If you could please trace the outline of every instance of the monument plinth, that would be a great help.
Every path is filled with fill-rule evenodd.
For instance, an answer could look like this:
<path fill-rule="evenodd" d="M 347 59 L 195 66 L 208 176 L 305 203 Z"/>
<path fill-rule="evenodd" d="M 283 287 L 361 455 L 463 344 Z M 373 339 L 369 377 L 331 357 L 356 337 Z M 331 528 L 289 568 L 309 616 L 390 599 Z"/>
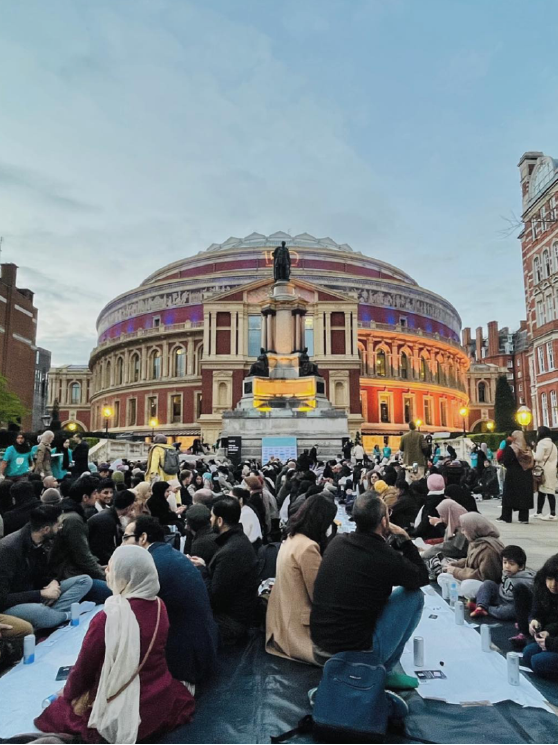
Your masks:
<path fill-rule="evenodd" d="M 224 412 L 222 437 L 242 436 L 242 454 L 262 458 L 262 437 L 290 435 L 296 437 L 298 452 L 318 444 L 322 457 L 333 456 L 341 451 L 342 439 L 348 436 L 347 416 L 344 410 L 334 409 L 327 397 L 325 379 L 320 375 L 317 365 L 310 360 L 304 337 L 307 302 L 297 295 L 296 287 L 290 280 L 290 258 L 289 251 L 284 242 L 274 250 L 274 282 L 268 299 L 262 306 L 261 352 L 243 382 L 243 395 L 235 411 Z"/>

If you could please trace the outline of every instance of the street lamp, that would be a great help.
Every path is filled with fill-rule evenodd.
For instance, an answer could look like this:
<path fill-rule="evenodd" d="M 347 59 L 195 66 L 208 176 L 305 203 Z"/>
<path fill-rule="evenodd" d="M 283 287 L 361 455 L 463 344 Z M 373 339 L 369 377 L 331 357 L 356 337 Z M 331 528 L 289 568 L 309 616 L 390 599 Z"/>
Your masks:
<path fill-rule="evenodd" d="M 495 427 L 495 425 L 494 421 L 490 420 L 489 419 L 486 423 L 486 428 L 488 431 L 488 432 L 492 433 Z"/>
<path fill-rule="evenodd" d="M 70 432 L 74 432 L 77 430 L 77 426 L 76 422 L 71 421 L 73 422 L 68 423 L 67 428 Z"/>
<path fill-rule="evenodd" d="M 103 409 L 103 417 L 105 420 L 105 435 L 108 440 L 109 419 L 110 420 L 111 419 L 113 415 L 113 411 L 112 407 L 106 405 Z"/>
<path fill-rule="evenodd" d="M 158 425 L 158 419 L 154 417 L 150 419 L 149 424 L 152 428 L 152 441 L 153 443 L 154 435 L 154 430 Z"/>
<path fill-rule="evenodd" d="M 524 432 L 527 426 L 529 426 L 532 420 L 532 413 L 528 406 L 523 405 L 519 407 L 516 413 L 516 420 L 522 428 Z"/>
<path fill-rule="evenodd" d="M 420 428 L 423 422 L 422 421 L 419 417 L 418 419 L 416 419 L 415 423 L 418 431 L 420 431 Z"/>
<path fill-rule="evenodd" d="M 463 433 L 464 438 L 466 435 L 466 416 L 467 418 L 469 412 L 468 408 L 464 406 L 459 411 L 460 416 L 462 417 Z"/>

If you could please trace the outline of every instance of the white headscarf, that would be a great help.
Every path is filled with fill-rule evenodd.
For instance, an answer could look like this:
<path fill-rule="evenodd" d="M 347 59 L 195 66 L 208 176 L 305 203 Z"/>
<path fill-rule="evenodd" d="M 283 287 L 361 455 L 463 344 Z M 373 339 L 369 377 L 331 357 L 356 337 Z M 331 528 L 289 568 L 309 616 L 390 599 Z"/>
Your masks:
<path fill-rule="evenodd" d="M 136 743 L 140 721 L 139 705 L 140 701 L 140 683 L 138 674 L 126 689 L 112 701 L 108 702 L 109 698 L 118 692 L 135 674 L 140 664 L 140 632 L 138 622 L 129 602 L 132 597 L 155 601 L 160 588 L 157 571 L 151 554 L 140 546 L 130 546 L 118 547 L 110 559 L 107 583 L 114 594 L 105 601 L 104 611 L 106 615 L 105 638 L 105 655 L 98 688 L 87 726 L 94 728 L 110 743 Z"/>

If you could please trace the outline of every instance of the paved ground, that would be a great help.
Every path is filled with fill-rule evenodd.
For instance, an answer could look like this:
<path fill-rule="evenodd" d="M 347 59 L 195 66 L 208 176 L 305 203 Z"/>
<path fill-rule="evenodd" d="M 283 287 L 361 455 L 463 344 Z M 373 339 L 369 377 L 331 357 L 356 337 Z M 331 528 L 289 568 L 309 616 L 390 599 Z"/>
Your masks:
<path fill-rule="evenodd" d="M 558 552 L 558 522 L 548 522 L 532 519 L 533 511 L 528 525 L 522 525 L 517 522 L 517 513 L 514 513 L 514 522 L 510 524 L 502 523 L 496 523 L 501 535 L 501 539 L 505 545 L 510 544 L 520 545 L 526 552 L 529 566 L 533 569 L 539 569 L 548 557 Z M 493 521 L 500 515 L 501 501 L 492 499 L 477 503 L 481 513 L 489 519 Z M 548 505 L 543 512 L 548 513 Z"/>

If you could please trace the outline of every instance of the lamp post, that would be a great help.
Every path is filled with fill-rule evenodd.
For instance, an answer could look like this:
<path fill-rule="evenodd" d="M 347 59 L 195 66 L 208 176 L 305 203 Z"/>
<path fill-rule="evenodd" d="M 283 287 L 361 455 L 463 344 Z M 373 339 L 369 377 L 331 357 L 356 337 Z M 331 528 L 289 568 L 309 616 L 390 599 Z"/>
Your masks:
<path fill-rule="evenodd" d="M 103 417 L 105 420 L 105 436 L 108 440 L 109 421 L 113 415 L 113 411 L 112 407 L 108 406 L 104 406 L 106 407 L 103 407 Z"/>
<path fill-rule="evenodd" d="M 522 428 L 524 432 L 530 424 L 532 420 L 532 413 L 528 406 L 523 405 L 519 407 L 516 413 L 516 419 L 519 424 Z"/>
<path fill-rule="evenodd" d="M 153 443 L 154 435 L 154 430 L 158 425 L 158 419 L 154 417 L 150 419 L 149 424 L 152 428 L 152 441 Z"/>
<path fill-rule="evenodd" d="M 469 412 L 468 408 L 464 406 L 460 409 L 459 413 L 462 418 L 463 433 L 463 437 L 467 436 L 466 435 L 466 416 L 467 418 Z"/>

